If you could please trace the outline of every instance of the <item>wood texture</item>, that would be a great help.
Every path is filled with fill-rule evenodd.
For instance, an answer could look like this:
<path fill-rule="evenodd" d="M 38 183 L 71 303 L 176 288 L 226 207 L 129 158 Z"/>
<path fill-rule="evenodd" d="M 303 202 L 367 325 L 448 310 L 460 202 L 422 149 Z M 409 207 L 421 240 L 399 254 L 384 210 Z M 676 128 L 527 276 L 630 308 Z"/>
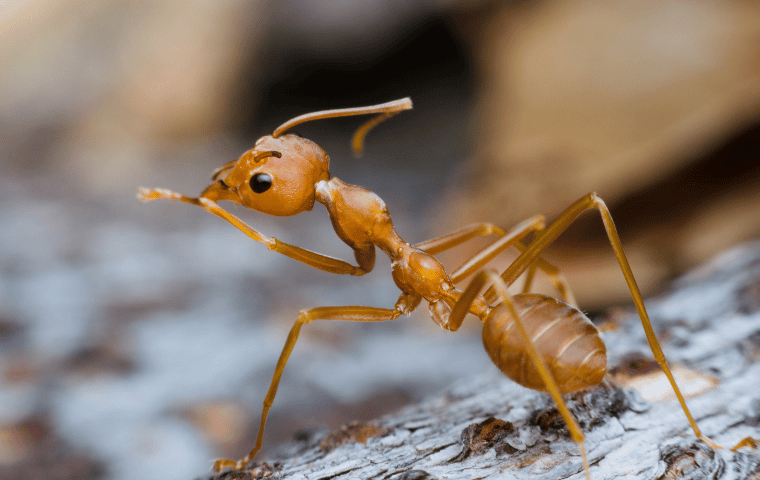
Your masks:
<path fill-rule="evenodd" d="M 369 423 L 348 425 L 335 432 L 307 432 L 276 450 L 265 462 L 252 463 L 247 471 L 221 474 L 218 478 L 359 479 L 478 479 L 483 478 L 547 480 L 584 478 L 578 448 L 571 440 L 549 396 L 523 388 L 496 374 L 473 372 L 472 378 L 461 380 L 444 392 Z M 646 302 L 669 361 L 685 391 L 703 391 L 687 400 L 703 432 L 721 445 L 732 447 L 745 436 L 760 438 L 760 242 L 737 247 L 675 282 L 670 292 Z M 636 314 L 623 310 L 610 314 L 603 326 L 603 338 L 607 344 L 611 372 L 601 386 L 565 397 L 586 434 L 592 479 L 739 479 L 760 478 L 760 454 L 751 449 L 713 451 L 696 440 L 674 398 L 647 402 L 636 389 L 617 386 L 641 380 L 646 397 L 666 397 L 668 393 L 655 369 L 651 371 L 651 354 Z"/>

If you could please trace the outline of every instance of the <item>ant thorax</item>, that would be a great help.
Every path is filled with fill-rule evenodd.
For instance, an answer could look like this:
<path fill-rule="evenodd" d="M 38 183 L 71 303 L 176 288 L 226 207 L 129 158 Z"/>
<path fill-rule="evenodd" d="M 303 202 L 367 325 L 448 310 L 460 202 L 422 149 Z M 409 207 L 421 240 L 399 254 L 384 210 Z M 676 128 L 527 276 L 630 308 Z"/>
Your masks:
<path fill-rule="evenodd" d="M 363 250 L 376 246 L 382 250 L 393 259 L 394 253 L 403 242 L 395 230 L 385 202 L 375 193 L 365 188 L 345 183 L 334 177 L 328 181 L 321 181 L 316 184 L 316 201 L 326 206 L 336 233 L 343 241 L 354 249 Z"/>
<path fill-rule="evenodd" d="M 389 256 L 392 262 L 394 281 L 403 292 L 420 296 L 430 302 L 437 302 L 446 292 L 454 289 L 448 275 L 438 260 L 431 255 L 408 244 L 396 232 L 386 205 L 378 195 L 371 191 L 362 187 L 347 184 L 336 178 L 318 182 L 316 186 L 316 200 L 326 206 L 337 234 L 343 241 L 356 250 L 367 250 L 376 246 Z"/>

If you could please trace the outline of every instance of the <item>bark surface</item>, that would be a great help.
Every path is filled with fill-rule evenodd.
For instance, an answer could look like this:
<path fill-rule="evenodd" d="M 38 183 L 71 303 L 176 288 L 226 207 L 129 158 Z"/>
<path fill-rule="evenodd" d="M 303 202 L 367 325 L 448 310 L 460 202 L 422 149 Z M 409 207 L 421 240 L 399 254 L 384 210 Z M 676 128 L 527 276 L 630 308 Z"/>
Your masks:
<path fill-rule="evenodd" d="M 579 452 L 549 396 L 523 388 L 491 372 L 464 379 L 444 392 L 369 423 L 347 425 L 335 432 L 310 432 L 279 448 L 265 461 L 250 464 L 245 471 L 221 474 L 216 478 L 361 479 L 407 480 L 436 479 L 479 479 L 483 478 L 549 480 L 584 478 Z M 760 437 L 760 242 L 737 247 L 675 282 L 670 291 L 646 302 L 652 321 L 691 410 L 703 433 L 729 449 L 746 436 Z M 610 373 L 600 386 L 565 398 L 584 431 L 593 479 L 737 479 L 760 478 L 760 454 L 751 448 L 713 450 L 695 438 L 685 416 L 654 363 L 635 310 L 613 312 L 601 326 L 608 351 Z"/>

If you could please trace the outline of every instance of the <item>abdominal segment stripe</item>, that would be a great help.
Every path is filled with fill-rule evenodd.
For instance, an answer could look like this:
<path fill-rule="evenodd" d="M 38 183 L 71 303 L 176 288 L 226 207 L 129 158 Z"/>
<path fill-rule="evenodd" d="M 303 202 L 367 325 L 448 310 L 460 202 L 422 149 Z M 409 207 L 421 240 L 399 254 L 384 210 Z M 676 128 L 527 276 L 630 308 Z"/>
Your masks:
<path fill-rule="evenodd" d="M 520 317 L 522 318 L 526 318 L 529 313 L 536 308 L 542 305 L 541 304 L 540 302 L 537 302 L 535 303 L 519 313 Z"/>
<path fill-rule="evenodd" d="M 588 362 L 589 359 L 593 356 L 597 354 L 600 350 L 601 349 L 597 349 L 587 354 L 584 358 L 580 365 L 579 369 Z"/>
<path fill-rule="evenodd" d="M 583 337 L 584 337 L 585 333 L 580 333 L 564 344 L 557 354 L 557 358 L 561 358 L 562 356 L 569 347 Z"/>
<path fill-rule="evenodd" d="M 536 344 L 539 338 L 543 335 L 549 330 L 556 325 L 562 320 L 562 317 L 558 316 L 551 322 L 545 326 L 537 332 L 536 333 L 532 339 L 532 343 Z"/>

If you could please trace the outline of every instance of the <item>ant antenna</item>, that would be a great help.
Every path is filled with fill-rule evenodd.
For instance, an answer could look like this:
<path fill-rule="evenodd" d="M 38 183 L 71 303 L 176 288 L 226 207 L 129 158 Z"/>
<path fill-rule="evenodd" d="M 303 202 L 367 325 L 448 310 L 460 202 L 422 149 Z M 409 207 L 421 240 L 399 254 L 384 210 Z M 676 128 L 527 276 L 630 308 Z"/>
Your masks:
<path fill-rule="evenodd" d="M 279 126 L 272 135 L 275 139 L 289 129 L 299 124 L 314 120 L 339 117 L 379 113 L 380 115 L 371 119 L 362 125 L 355 133 L 352 139 L 352 150 L 356 156 L 360 156 L 363 150 L 364 138 L 371 129 L 381 122 L 402 111 L 413 108 L 411 98 L 405 98 L 373 106 L 328 110 L 310 113 L 299 116 L 292 119 Z"/>

